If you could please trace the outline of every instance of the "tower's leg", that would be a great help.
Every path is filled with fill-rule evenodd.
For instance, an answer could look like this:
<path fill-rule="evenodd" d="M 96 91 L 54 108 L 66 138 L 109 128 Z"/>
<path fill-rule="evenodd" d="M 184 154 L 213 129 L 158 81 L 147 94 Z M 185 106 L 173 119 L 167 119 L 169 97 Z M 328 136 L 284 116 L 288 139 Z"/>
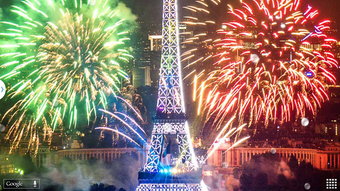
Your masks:
<path fill-rule="evenodd" d="M 144 171 L 152 172 L 156 172 L 157 170 L 157 168 L 160 163 L 162 151 L 163 143 L 164 139 L 164 135 L 162 134 L 152 134 L 151 141 L 151 147 L 149 153 L 148 152 L 147 162 L 144 168 Z"/>
<path fill-rule="evenodd" d="M 184 167 L 186 171 L 190 171 L 194 170 L 194 166 L 191 155 L 189 147 L 190 141 L 189 139 L 188 141 L 188 136 L 185 134 L 179 134 L 178 133 L 177 138 L 179 142 L 179 148 L 180 156 L 179 160 L 183 163 L 184 163 Z"/>

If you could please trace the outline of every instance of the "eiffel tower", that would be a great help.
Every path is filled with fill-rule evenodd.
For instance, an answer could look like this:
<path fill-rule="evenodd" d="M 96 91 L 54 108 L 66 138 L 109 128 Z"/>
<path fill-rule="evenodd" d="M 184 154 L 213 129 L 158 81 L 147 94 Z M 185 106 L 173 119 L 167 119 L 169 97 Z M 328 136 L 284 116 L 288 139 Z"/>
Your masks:
<path fill-rule="evenodd" d="M 156 115 L 153 120 L 153 128 L 151 140 L 151 147 L 148 154 L 146 163 L 143 169 L 138 173 L 139 185 L 136 191 L 157 190 L 183 190 L 198 191 L 202 190 L 200 184 L 202 177 L 202 173 L 199 169 L 190 140 L 189 128 L 185 114 L 185 109 L 183 96 L 181 68 L 179 48 L 177 0 L 163 0 L 162 43 L 162 49 L 160 73 L 159 83 Z"/>

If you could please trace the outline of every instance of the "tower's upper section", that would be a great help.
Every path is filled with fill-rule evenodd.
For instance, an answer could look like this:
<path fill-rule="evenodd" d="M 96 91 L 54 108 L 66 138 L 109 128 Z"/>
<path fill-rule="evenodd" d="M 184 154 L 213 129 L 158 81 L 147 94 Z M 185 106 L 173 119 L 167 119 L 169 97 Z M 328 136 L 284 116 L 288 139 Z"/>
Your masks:
<path fill-rule="evenodd" d="M 160 76 L 158 92 L 157 109 L 157 115 L 163 115 L 161 114 L 170 115 L 181 115 L 185 113 L 185 110 L 182 87 L 182 81 L 179 48 L 178 23 L 177 0 L 163 0 L 163 9 L 162 32 L 162 52 L 161 59 Z"/>

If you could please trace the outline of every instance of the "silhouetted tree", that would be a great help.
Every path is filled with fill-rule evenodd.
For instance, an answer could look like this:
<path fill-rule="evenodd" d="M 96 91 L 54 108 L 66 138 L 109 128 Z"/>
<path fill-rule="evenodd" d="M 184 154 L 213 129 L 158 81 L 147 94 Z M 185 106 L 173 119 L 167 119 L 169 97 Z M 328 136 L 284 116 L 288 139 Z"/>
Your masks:
<path fill-rule="evenodd" d="M 114 185 L 110 185 L 106 187 L 105 190 L 106 191 L 116 191 L 116 187 Z"/>
<path fill-rule="evenodd" d="M 94 184 L 90 187 L 90 191 L 116 191 L 117 188 L 113 185 L 109 185 L 105 187 L 106 186 L 102 183 L 101 182 L 98 186 L 98 184 Z"/>
<path fill-rule="evenodd" d="M 90 191 L 97 191 L 99 186 L 97 183 L 95 184 L 94 184 L 90 187 Z"/>
<path fill-rule="evenodd" d="M 268 184 L 268 177 L 266 173 L 258 173 L 253 182 L 254 187 L 259 188 L 266 188 Z"/>
<path fill-rule="evenodd" d="M 242 174 L 240 178 L 240 182 L 241 190 L 245 191 L 250 190 L 251 190 L 252 186 L 253 177 L 252 174 L 248 175 L 246 174 Z"/>
<path fill-rule="evenodd" d="M 104 191 L 105 185 L 102 183 L 100 183 L 98 187 L 98 191 Z"/>
<path fill-rule="evenodd" d="M 281 175 L 278 175 L 278 179 L 277 183 L 280 188 L 286 188 L 284 189 L 288 188 L 289 184 L 289 182 L 287 178 L 283 174 L 279 174 Z"/>
<path fill-rule="evenodd" d="M 299 167 L 298 162 L 295 156 L 293 155 L 292 155 L 288 163 L 288 165 L 293 172 L 296 172 L 298 168 Z"/>

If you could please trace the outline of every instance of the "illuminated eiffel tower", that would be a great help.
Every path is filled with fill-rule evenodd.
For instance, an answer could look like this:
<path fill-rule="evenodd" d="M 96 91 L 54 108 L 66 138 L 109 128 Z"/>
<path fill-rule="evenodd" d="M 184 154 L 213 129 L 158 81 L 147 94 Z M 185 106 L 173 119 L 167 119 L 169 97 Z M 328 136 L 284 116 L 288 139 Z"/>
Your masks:
<path fill-rule="evenodd" d="M 160 73 L 157 104 L 157 110 L 153 122 L 154 123 L 151 140 L 151 147 L 148 154 L 146 163 L 144 167 L 139 173 L 139 185 L 136 190 L 138 191 L 155 190 L 183 190 L 198 191 L 202 190 L 200 183 L 202 178 L 202 174 L 198 167 L 197 161 L 190 140 L 190 136 L 185 110 L 183 95 L 181 69 L 179 48 L 177 0 L 163 0 L 162 43 L 162 49 Z"/>

